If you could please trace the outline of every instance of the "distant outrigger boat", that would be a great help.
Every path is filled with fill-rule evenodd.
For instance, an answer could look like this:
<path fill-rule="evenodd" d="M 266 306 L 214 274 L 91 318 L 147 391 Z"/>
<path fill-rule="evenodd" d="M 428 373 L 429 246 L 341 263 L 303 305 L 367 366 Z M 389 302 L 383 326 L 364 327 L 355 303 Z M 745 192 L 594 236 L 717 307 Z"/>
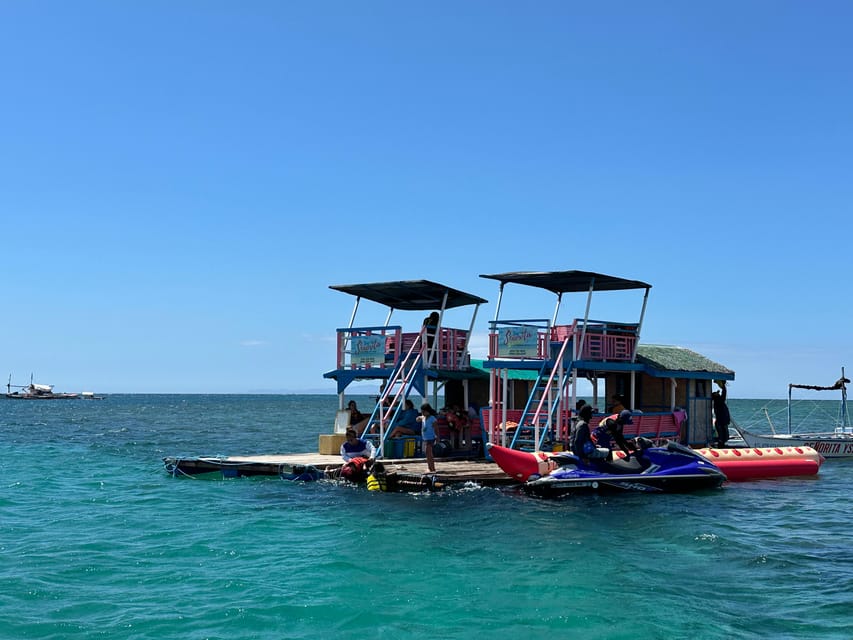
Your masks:
<path fill-rule="evenodd" d="M 47 385 L 34 383 L 31 375 L 31 381 L 29 385 L 11 385 L 11 373 L 7 385 L 7 392 L 4 396 L 9 399 L 40 400 L 63 399 L 76 399 L 80 398 L 80 394 L 74 393 L 59 393 L 53 391 L 53 385 Z M 12 392 L 12 386 L 21 390 Z"/>
<path fill-rule="evenodd" d="M 826 458 L 853 458 L 853 428 L 850 423 L 847 407 L 846 385 L 851 381 L 845 377 L 844 369 L 842 366 L 842 377 L 831 386 L 823 386 L 792 384 L 788 385 L 787 433 L 777 433 L 771 421 L 772 434 L 756 434 L 733 423 L 735 429 L 749 447 L 773 447 L 788 446 L 801 447 L 806 446 L 811 447 Z M 792 427 L 792 389 L 804 389 L 816 391 L 841 391 L 841 405 L 838 423 L 832 431 L 808 432 L 795 432 Z"/>

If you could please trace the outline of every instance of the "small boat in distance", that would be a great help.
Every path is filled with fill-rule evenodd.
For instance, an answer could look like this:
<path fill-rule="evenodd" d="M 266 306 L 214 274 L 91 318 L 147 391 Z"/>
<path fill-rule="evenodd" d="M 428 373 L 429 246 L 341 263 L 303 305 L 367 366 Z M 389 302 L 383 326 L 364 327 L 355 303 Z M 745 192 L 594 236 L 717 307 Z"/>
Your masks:
<path fill-rule="evenodd" d="M 7 392 L 4 396 L 9 399 L 40 400 L 63 399 L 76 399 L 80 398 L 80 394 L 76 393 L 61 393 L 53 391 L 53 385 L 38 384 L 33 382 L 31 377 L 31 381 L 29 385 L 11 385 L 11 373 L 7 385 Z M 20 390 L 12 392 L 13 387 Z"/>
<path fill-rule="evenodd" d="M 846 385 L 851 381 L 845 377 L 844 367 L 840 379 L 830 386 L 822 386 L 795 384 L 789 384 L 787 418 L 787 433 L 777 433 L 771 421 L 770 424 L 772 434 L 756 434 L 733 423 L 732 424 L 748 447 L 810 447 L 826 458 L 853 458 L 853 428 L 850 423 L 847 407 Z M 792 389 L 804 389 L 816 391 L 841 391 L 841 403 L 837 422 L 832 430 L 805 432 L 797 432 L 792 427 Z"/>

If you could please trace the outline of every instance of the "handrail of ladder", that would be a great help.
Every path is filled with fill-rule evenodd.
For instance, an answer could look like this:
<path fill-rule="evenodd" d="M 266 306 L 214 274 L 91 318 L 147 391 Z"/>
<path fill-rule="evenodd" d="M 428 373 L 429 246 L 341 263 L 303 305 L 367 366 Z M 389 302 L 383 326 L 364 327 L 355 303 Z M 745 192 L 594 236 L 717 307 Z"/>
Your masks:
<path fill-rule="evenodd" d="M 546 399 L 544 392 L 540 399 L 536 409 L 528 424 L 526 420 L 522 419 L 516 431 L 516 435 L 513 440 L 514 443 L 523 425 L 534 429 L 534 437 L 535 447 L 538 451 L 540 445 L 539 422 L 540 418 Z M 562 362 L 564 355 L 571 338 L 566 336 L 556 359 L 557 363 Z M 553 367 L 544 388 L 550 389 L 557 371 L 559 367 Z M 559 399 L 555 406 L 559 407 Z M 549 417 L 553 419 L 553 415 Z"/>
<path fill-rule="evenodd" d="M 534 389 L 528 396 L 527 400 L 518 421 L 518 428 L 515 429 L 509 444 L 509 448 L 515 448 L 522 432 L 522 427 L 529 428 L 533 425 L 532 419 L 527 419 L 533 411 L 532 406 L 535 401 L 535 393 L 542 383 L 542 377 L 547 367 L 547 361 L 542 361 L 535 384 Z"/>
<path fill-rule="evenodd" d="M 409 372 L 417 367 L 418 359 L 422 356 L 419 346 L 420 334 L 415 339 L 406 354 L 400 361 L 389 379 L 368 422 L 368 426 L 372 422 L 377 411 L 379 411 L 379 422 L 380 426 L 379 441 L 381 446 L 380 455 L 385 456 L 384 446 L 387 439 L 385 431 L 385 424 L 390 424 L 400 411 L 403 405 L 403 401 L 411 387 L 411 380 L 406 380 L 403 374 L 408 368 Z M 394 395 L 392 405 L 387 411 L 383 411 L 384 403 L 394 386 L 402 377 L 404 383 Z M 412 355 L 417 347 L 417 354 L 411 362 Z"/>
<path fill-rule="evenodd" d="M 546 399 L 544 395 L 540 400 L 532 419 L 532 424 L 536 425 Z M 561 362 L 570 339 L 566 337 L 557 357 L 557 361 Z M 546 388 L 550 389 L 553 380 L 559 367 L 553 367 L 547 383 Z"/>

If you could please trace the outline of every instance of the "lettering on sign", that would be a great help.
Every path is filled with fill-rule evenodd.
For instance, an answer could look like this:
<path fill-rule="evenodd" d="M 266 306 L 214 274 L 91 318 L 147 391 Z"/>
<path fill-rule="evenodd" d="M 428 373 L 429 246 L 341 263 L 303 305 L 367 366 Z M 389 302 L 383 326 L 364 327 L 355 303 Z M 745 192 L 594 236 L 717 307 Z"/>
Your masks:
<path fill-rule="evenodd" d="M 360 365 L 376 364 L 380 362 L 384 362 L 385 348 L 385 340 L 383 336 L 354 336 L 351 341 L 351 359 L 353 364 Z"/>
<path fill-rule="evenodd" d="M 498 346 L 499 356 L 510 357 L 525 357 L 534 358 L 538 356 L 538 328 L 529 326 L 517 326 L 503 328 L 499 334 Z"/>

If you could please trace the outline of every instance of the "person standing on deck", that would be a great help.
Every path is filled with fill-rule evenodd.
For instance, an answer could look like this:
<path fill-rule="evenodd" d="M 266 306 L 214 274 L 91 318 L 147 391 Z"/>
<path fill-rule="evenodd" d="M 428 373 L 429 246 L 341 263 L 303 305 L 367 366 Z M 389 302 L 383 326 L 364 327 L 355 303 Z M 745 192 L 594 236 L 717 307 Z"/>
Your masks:
<path fill-rule="evenodd" d="M 423 446 L 429 471 L 434 473 L 436 471 L 433 454 L 433 448 L 436 438 L 436 432 L 435 428 L 436 418 L 436 413 L 429 403 L 424 403 L 421 407 L 421 414 L 417 419 L 421 424 L 421 433 Z"/>
<path fill-rule="evenodd" d="M 726 382 L 723 380 L 716 381 L 722 391 L 713 391 L 712 397 L 714 416 L 714 426 L 716 433 L 716 447 L 723 448 L 730 437 L 729 428 L 731 421 L 730 412 L 726 404 L 727 392 Z"/>

